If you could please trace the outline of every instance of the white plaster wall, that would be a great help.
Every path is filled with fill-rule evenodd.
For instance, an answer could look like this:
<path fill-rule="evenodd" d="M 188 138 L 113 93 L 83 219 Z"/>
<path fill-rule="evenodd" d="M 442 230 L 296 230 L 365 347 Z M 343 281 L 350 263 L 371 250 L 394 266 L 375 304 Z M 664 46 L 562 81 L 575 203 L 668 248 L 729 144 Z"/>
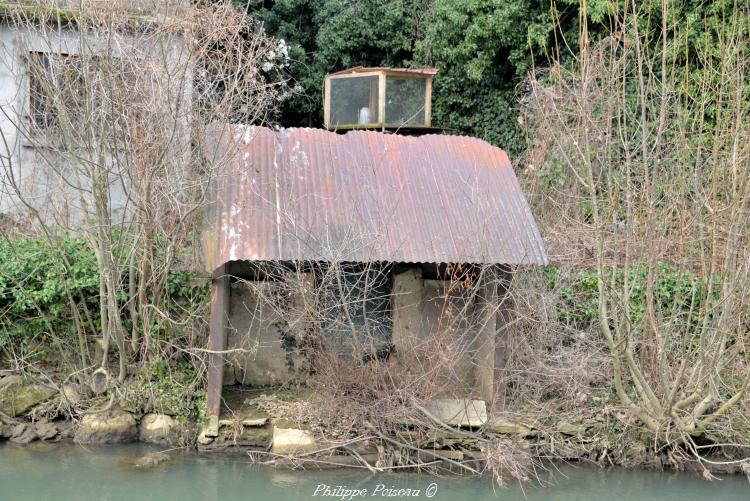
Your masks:
<path fill-rule="evenodd" d="M 93 205 L 86 193 L 91 181 L 81 176 L 81 170 L 68 165 L 60 159 L 54 148 L 44 146 L 38 138 L 30 139 L 28 112 L 28 71 L 23 57 L 32 52 L 80 54 L 79 32 L 47 25 L 41 37 L 38 30 L 32 32 L 9 25 L 7 21 L 0 21 L 0 167 L 0 214 L 23 215 L 28 209 L 16 194 L 16 189 L 50 222 L 70 227 L 78 224 L 85 208 Z M 190 125 L 188 117 L 192 94 L 192 68 L 186 64 L 189 54 L 189 44 L 177 37 L 166 39 L 153 37 L 148 40 L 149 45 L 141 48 L 143 52 L 162 59 L 158 64 L 166 65 L 169 74 L 176 74 L 175 67 L 186 65 L 185 79 L 163 81 L 163 95 L 175 119 L 174 136 L 174 158 L 181 169 L 170 182 L 178 182 L 188 179 L 187 171 L 190 164 Z M 125 222 L 132 206 L 127 191 L 127 182 L 114 176 L 109 186 L 110 209 L 116 222 Z M 128 51 L 126 37 L 120 47 L 114 50 Z M 95 44 L 90 41 L 87 50 L 91 51 Z"/>
<path fill-rule="evenodd" d="M 62 178 L 49 175 L 40 156 L 45 155 L 48 161 L 54 161 L 54 152 L 50 150 L 44 151 L 32 147 L 32 143 L 29 139 L 28 120 L 28 73 L 24 58 L 29 52 L 50 52 L 74 54 L 78 53 L 78 41 L 72 32 L 65 30 L 53 30 L 49 27 L 46 36 L 40 37 L 35 33 L 9 25 L 7 21 L 0 21 L 0 133 L 0 159 L 3 169 L 0 181 L 0 212 L 7 213 L 23 212 L 25 208 L 19 201 L 15 194 L 15 188 L 19 189 L 36 207 L 45 208 L 48 201 L 65 199 L 64 194 L 68 191 Z"/>
<path fill-rule="evenodd" d="M 20 59 L 18 33 L 13 30 L 4 22 L 0 22 L 0 165 L 3 171 L 0 178 L 0 213 L 10 212 L 14 206 L 14 200 L 8 178 L 4 176 L 6 169 L 13 165 L 13 176 L 20 178 L 23 172 L 19 161 L 20 147 L 20 138 L 16 125 L 18 118 L 23 115 L 25 94 L 22 90 L 25 76 Z"/>
<path fill-rule="evenodd" d="M 227 340 L 227 350 L 235 350 L 227 355 L 224 373 L 224 385 L 240 384 L 251 386 L 267 386 L 291 381 L 294 376 L 288 365 L 288 352 L 282 347 L 282 333 L 279 327 L 284 321 L 267 303 L 259 301 L 256 290 L 241 282 L 231 285 Z M 273 287 L 273 283 L 254 284 L 254 287 Z"/>

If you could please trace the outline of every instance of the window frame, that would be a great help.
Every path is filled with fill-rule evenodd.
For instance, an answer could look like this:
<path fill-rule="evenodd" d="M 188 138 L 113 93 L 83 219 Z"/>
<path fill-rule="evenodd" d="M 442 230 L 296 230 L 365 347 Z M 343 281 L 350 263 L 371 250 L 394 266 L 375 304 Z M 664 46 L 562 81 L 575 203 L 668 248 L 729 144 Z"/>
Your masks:
<path fill-rule="evenodd" d="M 44 119 L 46 124 L 40 123 L 34 108 L 34 100 L 37 93 L 34 89 L 35 81 L 39 79 L 34 73 L 38 70 L 31 65 L 39 65 L 39 62 L 32 62 L 33 59 L 42 57 L 48 61 L 45 70 L 51 75 L 53 70 L 51 61 L 58 57 L 65 64 L 73 64 L 80 65 L 84 59 L 90 59 L 96 64 L 102 64 L 103 58 L 97 54 L 82 55 L 78 53 L 31 50 L 22 55 L 22 60 L 25 70 L 25 79 L 22 84 L 24 91 L 24 112 L 29 138 L 34 138 L 34 141 L 26 141 L 26 146 L 51 146 L 58 142 L 55 132 L 57 125 L 58 115 L 53 105 L 48 107 L 49 118 Z M 132 68 L 125 68 L 124 71 L 112 72 L 111 76 L 119 76 L 123 79 L 121 83 L 126 83 L 131 76 L 136 74 L 137 69 L 134 65 Z M 45 93 L 45 99 L 54 103 L 54 99 Z M 83 86 L 79 92 L 85 92 L 87 83 L 83 82 Z M 119 57 L 114 57 L 115 60 L 122 61 Z M 137 78 L 132 83 L 136 85 Z"/>
<path fill-rule="evenodd" d="M 57 52 L 37 50 L 31 50 L 24 54 L 23 60 L 26 76 L 26 81 L 24 86 L 25 92 L 25 114 L 27 121 L 28 129 L 32 135 L 46 135 L 51 133 L 54 129 L 56 125 L 57 117 L 53 106 L 47 103 L 48 108 L 43 114 L 35 109 L 35 96 L 41 96 L 47 101 L 51 101 L 50 95 L 42 90 L 35 91 L 35 82 L 39 82 L 39 78 L 36 73 L 38 68 L 33 65 L 43 66 L 50 75 L 52 71 L 52 60 L 57 57 L 66 60 L 81 57 L 78 55 L 65 52 Z M 43 59 L 47 63 L 43 65 L 34 59 Z M 43 117 L 44 124 L 40 123 L 39 117 Z M 40 83 L 36 83 L 40 88 L 44 85 Z"/>
<path fill-rule="evenodd" d="M 343 308 L 353 308 L 356 320 L 362 320 L 363 325 L 377 325 L 379 333 L 370 331 L 367 339 L 360 339 L 359 342 L 369 341 L 375 352 L 364 355 L 375 356 L 380 352 L 387 352 L 393 344 L 394 311 L 393 306 L 393 266 L 386 263 L 369 263 L 347 262 L 334 265 L 342 267 L 346 273 L 357 275 L 356 282 L 348 282 L 344 285 L 354 288 L 360 287 L 362 279 L 367 283 L 370 279 L 366 274 L 373 272 L 380 275 L 378 284 L 373 288 L 359 291 L 367 293 L 344 305 L 339 304 L 339 285 L 322 281 L 328 276 L 332 263 L 318 262 L 313 269 L 315 295 L 320 303 L 316 308 L 339 312 Z M 354 338 L 339 336 L 349 331 L 336 328 L 338 323 L 321 314 L 319 327 L 322 335 L 335 346 L 339 354 L 352 354 L 347 348 Z M 332 295 L 333 302 L 327 305 L 328 294 Z M 374 305 L 380 306 L 373 310 L 367 308 Z"/>
<path fill-rule="evenodd" d="M 407 129 L 432 128 L 431 119 L 432 75 L 419 73 L 381 69 L 383 70 L 355 71 L 337 74 L 327 74 L 324 80 L 324 127 L 329 130 L 376 129 L 409 128 Z M 369 124 L 332 124 L 330 120 L 331 98 L 331 81 L 344 78 L 373 77 L 378 76 L 378 100 L 377 121 Z M 407 124 L 389 123 L 386 113 L 386 86 L 388 78 L 393 79 L 420 79 L 425 81 L 424 123 L 416 124 Z"/>

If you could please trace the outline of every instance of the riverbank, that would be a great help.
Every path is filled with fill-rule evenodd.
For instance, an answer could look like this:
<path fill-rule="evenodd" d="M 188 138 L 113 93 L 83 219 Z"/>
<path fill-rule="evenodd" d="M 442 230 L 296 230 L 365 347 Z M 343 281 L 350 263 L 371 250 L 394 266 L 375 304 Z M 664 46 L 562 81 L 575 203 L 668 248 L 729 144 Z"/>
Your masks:
<path fill-rule="evenodd" d="M 82 396 L 75 386 L 65 385 L 58 391 L 54 387 L 6 373 L 0 380 L 0 439 L 16 445 L 57 442 L 89 445 L 135 443 L 158 445 L 163 449 L 194 450 L 206 457 L 231 455 L 239 460 L 287 468 L 358 468 L 380 473 L 408 468 L 470 474 L 486 471 L 488 462 L 503 462 L 491 469 L 507 476 L 500 480 L 530 478 L 541 463 L 551 459 L 605 467 L 616 466 L 633 469 L 686 471 L 705 478 L 717 475 L 750 473 L 739 447 L 705 448 L 703 461 L 691 460 L 689 452 L 678 446 L 654 445 L 649 436 L 636 427 L 623 426 L 621 408 L 606 406 L 578 416 L 489 411 L 478 401 L 442 400 L 439 407 L 424 410 L 437 425 L 428 428 L 409 421 L 386 437 L 375 427 L 342 429 L 340 423 L 320 420 L 320 397 L 304 386 L 297 389 L 229 387 L 224 390 L 224 405 L 216 434 L 208 433 L 204 421 L 154 411 L 113 395 L 102 404 L 81 411 L 78 415 L 62 412 Z"/>

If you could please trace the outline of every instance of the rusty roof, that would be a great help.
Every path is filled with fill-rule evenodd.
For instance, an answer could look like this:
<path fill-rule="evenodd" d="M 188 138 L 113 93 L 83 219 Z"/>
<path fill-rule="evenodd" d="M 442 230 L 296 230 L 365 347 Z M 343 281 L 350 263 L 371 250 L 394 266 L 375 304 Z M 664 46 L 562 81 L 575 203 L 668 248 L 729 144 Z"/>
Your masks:
<path fill-rule="evenodd" d="M 318 129 L 301 128 L 274 130 L 262 127 L 229 126 L 211 140 L 217 154 L 227 155 L 217 179 L 214 227 L 207 233 L 207 262 L 211 270 L 233 260 L 273 261 L 278 260 L 422 262 L 433 263 L 488 263 L 519 265 L 545 265 L 546 257 L 535 221 L 508 158 L 502 150 L 479 139 L 445 135 L 404 136 L 371 131 L 352 131 L 342 135 Z"/>
<path fill-rule="evenodd" d="M 358 66 L 349 68 L 328 74 L 330 75 L 338 75 L 354 73 L 372 72 L 381 71 L 403 73 L 409 73 L 425 75 L 433 75 L 437 74 L 438 70 L 437 68 L 407 68 L 385 67 L 371 67 Z"/>

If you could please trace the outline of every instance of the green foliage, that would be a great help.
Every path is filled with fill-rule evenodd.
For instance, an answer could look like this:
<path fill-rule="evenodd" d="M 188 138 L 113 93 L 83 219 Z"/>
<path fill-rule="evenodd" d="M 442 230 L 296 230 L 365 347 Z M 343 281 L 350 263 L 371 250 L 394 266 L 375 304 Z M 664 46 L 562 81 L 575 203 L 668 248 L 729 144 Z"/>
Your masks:
<path fill-rule="evenodd" d="M 144 408 L 149 412 L 167 413 L 174 416 L 179 420 L 193 419 L 201 415 L 203 404 L 204 390 L 199 386 L 194 364 L 184 361 L 173 361 L 168 362 L 161 357 L 145 364 L 140 371 L 138 383 L 135 387 L 145 401 Z"/>
<path fill-rule="evenodd" d="M 98 300 L 99 274 L 95 256 L 81 239 L 63 239 L 58 247 L 42 239 L 0 239 L 0 346 L 10 337 L 25 341 L 34 338 L 41 342 L 52 334 L 63 337 L 73 334 L 72 312 L 68 294 L 77 302 L 95 311 Z M 66 259 L 70 266 L 65 266 Z"/>
<path fill-rule="evenodd" d="M 175 359 L 167 359 L 161 357 L 155 357 L 141 365 L 136 375 L 119 388 L 118 393 L 121 397 L 120 404 L 125 409 L 135 413 L 162 413 L 174 416 L 177 421 L 199 420 L 205 413 L 205 390 L 201 387 L 200 380 L 197 376 L 195 366 L 187 361 Z"/>
<path fill-rule="evenodd" d="M 77 305 L 85 333 L 90 338 L 100 334 L 99 299 L 99 272 L 95 254 L 84 240 L 72 236 L 52 242 L 41 238 L 0 239 L 0 350 L 7 341 L 21 346 L 34 342 L 36 359 L 53 359 L 50 355 L 58 350 L 65 350 L 68 355 L 78 349 L 68 292 Z M 204 394 L 194 364 L 182 357 L 179 352 L 166 360 L 157 343 L 150 343 L 154 352 L 140 368 L 135 378 L 121 389 L 122 398 L 129 408 L 167 413 L 181 419 L 193 419 L 205 414 Z M 192 312 L 208 301 L 208 280 L 196 272 L 189 270 L 174 270 L 168 273 L 163 307 L 177 318 L 182 312 Z M 183 346 L 187 344 L 187 333 L 182 332 L 183 326 L 166 325 L 162 323 L 153 325 L 152 335 L 156 338 Z M 124 293 L 120 299 L 123 321 L 128 327 L 130 320 L 125 302 L 129 299 Z M 122 271 L 122 282 L 127 285 L 127 270 Z M 84 305 L 89 313 L 83 312 Z"/>
<path fill-rule="evenodd" d="M 416 60 L 439 67 L 440 72 L 435 80 L 433 112 L 437 124 L 456 131 L 485 139 L 514 153 L 520 152 L 524 145 L 523 132 L 518 122 L 515 100 L 516 88 L 531 68 L 534 58 L 544 58 L 542 50 L 551 43 L 552 21 L 548 8 L 545 4 L 528 0 L 503 1 L 493 0 L 474 0 L 459 2 L 436 0 L 423 38 L 417 43 Z"/>
<path fill-rule="evenodd" d="M 683 331 L 696 324 L 701 306 L 705 300 L 709 284 L 694 272 L 679 269 L 660 262 L 656 275 L 656 282 L 654 287 L 655 311 L 665 317 L 672 317 L 673 311 L 677 329 Z M 577 329 L 585 330 L 598 321 L 598 280 L 596 271 L 579 269 L 563 275 L 558 268 L 547 266 L 540 270 L 546 285 L 551 290 L 556 290 L 560 301 L 556 312 L 561 322 Z M 605 278 L 606 287 L 614 286 L 614 290 L 622 290 L 626 276 L 631 290 L 629 298 L 630 321 L 633 328 L 638 329 L 642 322 L 646 304 L 646 283 L 648 272 L 647 268 L 632 268 L 626 273 L 622 270 L 614 270 L 610 268 Z M 718 287 L 714 287 L 714 294 L 718 294 Z M 719 279 L 715 278 L 716 285 Z"/>
<path fill-rule="evenodd" d="M 357 65 L 406 67 L 437 66 L 440 70 L 434 81 L 433 104 L 434 124 L 458 133 L 480 136 L 515 153 L 523 147 L 523 140 L 513 103 L 516 86 L 531 66 L 533 52 L 540 55 L 552 39 L 551 16 L 548 4 L 529 0 L 474 0 L 463 2 L 443 0 L 381 0 L 352 2 L 344 0 L 279 0 L 247 5 L 250 15 L 261 19 L 269 33 L 287 42 L 292 63 L 288 71 L 302 92 L 282 104 L 281 123 L 286 126 L 322 126 L 322 84 L 325 73 Z M 237 4 L 245 7 L 247 2 L 237 0 Z"/>
<path fill-rule="evenodd" d="M 261 3 L 248 2 L 237 0 L 238 5 L 247 7 L 251 15 L 260 19 L 270 34 L 285 41 L 289 45 L 291 87 L 297 86 L 301 92 L 282 103 L 280 115 L 282 126 L 322 126 L 322 95 L 323 77 L 329 72 L 357 65 L 404 66 L 413 57 L 414 40 L 419 37 L 417 33 L 420 16 L 428 4 L 428 0 L 384 0 L 357 2 L 342 0 L 283 0 Z"/>
<path fill-rule="evenodd" d="M 291 81 L 301 92 L 281 104 L 280 119 L 281 125 L 321 127 L 322 123 L 322 84 L 325 73 L 353 66 L 436 66 L 440 70 L 433 83 L 433 123 L 455 133 L 480 137 L 507 150 L 513 156 L 525 148 L 524 131 L 518 121 L 517 93 L 528 71 L 548 66 L 550 61 L 569 61 L 577 54 L 582 2 L 575 0 L 544 2 L 532 0 L 376 0 L 357 1 L 337 0 L 268 0 L 261 2 L 234 1 L 263 23 L 269 34 L 287 41 L 292 62 L 289 69 Z M 685 97 L 697 95 L 702 72 L 712 71 L 704 66 L 706 57 L 717 58 L 722 37 L 732 25 L 726 17 L 735 0 L 684 0 L 679 6 L 669 5 L 667 24 L 677 42 L 669 48 L 669 60 L 686 68 Z M 611 0 L 589 0 L 586 4 L 585 17 L 591 42 L 617 32 L 631 3 Z M 655 34 L 661 27 L 662 5 L 661 0 L 637 1 L 643 34 Z M 647 50 L 659 50 L 656 43 Z"/>
<path fill-rule="evenodd" d="M 38 343 L 46 343 L 53 337 L 64 341 L 71 340 L 75 334 L 71 299 L 76 305 L 83 329 L 88 337 L 100 334 L 99 299 L 99 272 L 95 254 L 83 239 L 72 236 L 53 241 L 41 238 L 0 239 L 0 347 L 9 340 L 26 343 L 32 340 Z M 185 312 L 189 312 L 207 303 L 209 294 L 209 281 L 198 272 L 191 270 L 170 270 L 165 287 L 164 308 L 176 317 Z M 154 334 L 174 341 L 185 335 L 180 327 L 153 324 Z M 124 290 L 118 298 L 121 303 L 122 321 L 130 328 L 130 318 L 125 303 L 130 299 Z M 127 269 L 121 271 L 123 284 L 128 284 Z"/>

